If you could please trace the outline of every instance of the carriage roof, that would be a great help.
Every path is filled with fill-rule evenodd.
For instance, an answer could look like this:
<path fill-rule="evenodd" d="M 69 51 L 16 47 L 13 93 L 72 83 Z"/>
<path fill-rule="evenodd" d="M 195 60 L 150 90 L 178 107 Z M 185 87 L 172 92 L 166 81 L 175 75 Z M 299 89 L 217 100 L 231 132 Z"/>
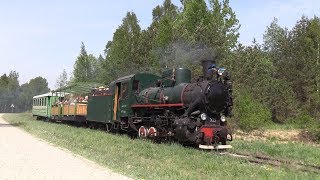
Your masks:
<path fill-rule="evenodd" d="M 105 86 L 100 83 L 92 82 L 80 82 L 64 87 L 60 88 L 51 92 L 56 93 L 62 92 L 65 93 L 76 93 L 81 94 L 90 93 L 92 89 L 102 86 Z"/>
<path fill-rule="evenodd" d="M 34 96 L 33 98 L 47 97 L 49 97 L 53 96 L 52 92 L 50 92 L 43 94 Z"/>
<path fill-rule="evenodd" d="M 57 93 L 50 92 L 43 94 L 34 96 L 33 98 L 50 97 L 55 96 L 64 97 L 60 94 L 62 93 Z"/>

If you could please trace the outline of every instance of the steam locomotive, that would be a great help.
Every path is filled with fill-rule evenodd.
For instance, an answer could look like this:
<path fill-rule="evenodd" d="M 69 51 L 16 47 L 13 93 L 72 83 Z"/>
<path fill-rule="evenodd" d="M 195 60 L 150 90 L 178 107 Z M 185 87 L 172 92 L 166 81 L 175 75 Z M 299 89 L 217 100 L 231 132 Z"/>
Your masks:
<path fill-rule="evenodd" d="M 88 102 L 77 102 L 73 104 L 54 104 L 54 101 L 66 97 L 60 93 L 71 94 L 77 92 L 70 87 L 57 90 L 50 94 L 45 95 L 47 104 L 46 107 L 50 113 L 47 113 L 46 118 L 56 121 L 76 121 L 85 123 L 91 125 L 103 126 L 108 131 L 116 132 L 121 131 L 140 138 L 150 138 L 159 141 L 166 141 L 173 140 L 188 145 L 194 145 L 204 149 L 222 149 L 231 148 L 226 141 L 232 141 L 232 135 L 227 125 L 226 118 L 231 116 L 233 102 L 232 93 L 232 85 L 229 73 L 223 68 L 219 68 L 210 60 L 202 61 L 203 75 L 191 83 L 191 71 L 183 68 L 172 69 L 164 71 L 161 76 L 148 73 L 139 73 L 123 77 L 111 82 L 108 88 L 95 88 L 90 90 Z M 37 107 L 34 107 L 33 115 L 37 116 Z M 40 98 L 43 96 L 37 96 L 34 98 Z"/>

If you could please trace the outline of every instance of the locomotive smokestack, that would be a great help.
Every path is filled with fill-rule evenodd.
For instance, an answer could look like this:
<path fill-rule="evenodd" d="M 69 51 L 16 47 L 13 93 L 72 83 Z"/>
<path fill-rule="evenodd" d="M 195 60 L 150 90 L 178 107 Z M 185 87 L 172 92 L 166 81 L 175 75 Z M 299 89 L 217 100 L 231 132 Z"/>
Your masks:
<path fill-rule="evenodd" d="M 206 79 L 211 79 L 213 75 L 213 71 L 208 69 L 210 68 L 209 67 L 216 62 L 213 60 L 202 60 L 201 62 L 203 69 L 203 77 Z"/>

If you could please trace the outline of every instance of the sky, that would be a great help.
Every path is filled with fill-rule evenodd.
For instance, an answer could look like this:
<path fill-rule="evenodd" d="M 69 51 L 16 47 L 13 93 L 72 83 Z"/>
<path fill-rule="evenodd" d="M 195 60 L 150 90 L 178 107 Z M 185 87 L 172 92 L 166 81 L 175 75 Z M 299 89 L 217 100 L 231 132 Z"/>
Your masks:
<path fill-rule="evenodd" d="M 139 20 L 140 26 L 144 29 L 148 27 L 152 20 L 152 9 L 158 5 L 162 4 L 164 0 L 119 0 L 115 1 L 107 0 L 93 0 L 89 1 L 79 0 L 56 0 L 52 1 L 40 0 L 12 0 L 8 1 L 4 0 L 0 0 L 0 75 L 14 70 L 19 73 L 20 84 L 26 83 L 31 79 L 40 76 L 46 78 L 51 89 L 54 89 L 56 80 L 65 68 L 70 75 L 72 72 L 74 63 L 80 51 L 81 42 L 84 42 L 87 51 L 97 56 L 103 53 L 104 47 L 109 40 L 112 40 L 113 34 L 120 24 L 128 11 L 135 12 Z M 320 0 L 230 0 L 230 4 L 241 24 L 239 42 L 248 46 L 255 38 L 260 44 L 263 39 L 263 34 L 266 28 L 275 17 L 279 19 L 279 24 L 283 27 L 292 28 L 302 15 L 309 17 L 320 16 Z M 181 6 L 180 0 L 172 0 L 175 5 Z"/>

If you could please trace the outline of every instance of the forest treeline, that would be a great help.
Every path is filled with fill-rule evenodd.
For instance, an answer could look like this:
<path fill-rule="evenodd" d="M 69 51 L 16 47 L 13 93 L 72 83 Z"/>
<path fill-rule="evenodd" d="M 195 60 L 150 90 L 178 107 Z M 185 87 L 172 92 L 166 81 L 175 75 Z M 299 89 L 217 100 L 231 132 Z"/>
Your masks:
<path fill-rule="evenodd" d="M 103 55 L 96 57 L 86 51 L 84 43 L 82 43 L 80 53 L 75 62 L 72 79 L 68 80 L 65 70 L 57 80 L 57 86 L 61 87 L 69 83 L 93 81 L 107 84 L 116 78 L 141 71 L 159 73 L 167 68 L 184 67 L 191 69 L 195 78 L 201 73 L 200 61 L 204 59 L 214 59 L 219 66 L 227 68 L 232 75 L 234 90 L 235 102 L 232 121 L 235 125 L 245 130 L 255 129 L 271 122 L 282 123 L 293 123 L 308 127 L 312 127 L 310 131 L 317 132 L 320 139 L 320 127 L 319 123 L 320 113 L 320 67 L 319 63 L 320 43 L 320 22 L 319 17 L 308 17 L 302 16 L 291 29 L 280 26 L 275 18 L 266 29 L 263 35 L 263 43 L 258 43 L 253 39 L 252 45 L 243 45 L 238 42 L 240 23 L 230 5 L 228 0 L 181 0 L 182 6 L 178 7 L 169 0 L 164 0 L 163 4 L 156 6 L 152 12 L 152 22 L 145 30 L 140 27 L 138 18 L 134 12 L 128 12 L 114 33 L 111 41 L 106 42 Z"/>
<path fill-rule="evenodd" d="M 128 12 L 115 32 L 111 41 L 107 42 L 104 51 L 104 55 L 97 58 L 86 52 L 84 44 L 81 45 L 81 51 L 75 64 L 73 81 L 97 81 L 103 83 L 107 83 L 119 77 L 133 73 L 143 71 L 158 73 L 167 68 L 186 67 L 191 69 L 195 77 L 201 73 L 200 61 L 204 59 L 214 59 L 219 66 L 225 67 L 231 72 L 234 85 L 235 103 L 233 120 L 235 124 L 245 130 L 255 129 L 271 122 L 282 123 L 291 123 L 298 124 L 304 127 L 310 126 L 315 130 L 319 131 L 320 105 L 320 68 L 319 64 L 320 40 L 320 21 L 317 16 L 310 18 L 303 16 L 298 20 L 292 29 L 282 27 L 278 24 L 278 20 L 274 19 L 266 29 L 263 35 L 263 43 L 258 43 L 253 39 L 252 45 L 243 45 L 238 42 L 240 23 L 231 7 L 228 0 L 211 0 L 207 1 L 201 0 L 183 0 L 180 9 L 169 0 L 165 0 L 162 5 L 155 7 L 152 12 L 153 21 L 145 30 L 140 27 L 138 18 L 134 12 Z"/>
<path fill-rule="evenodd" d="M 46 79 L 41 77 L 37 77 L 24 84 L 20 85 L 19 80 L 19 73 L 15 71 L 10 71 L 9 75 L 3 74 L 0 78 L 0 113 L 15 112 L 21 112 L 31 110 L 32 106 L 32 98 L 33 96 L 49 92 L 48 83 Z"/>

